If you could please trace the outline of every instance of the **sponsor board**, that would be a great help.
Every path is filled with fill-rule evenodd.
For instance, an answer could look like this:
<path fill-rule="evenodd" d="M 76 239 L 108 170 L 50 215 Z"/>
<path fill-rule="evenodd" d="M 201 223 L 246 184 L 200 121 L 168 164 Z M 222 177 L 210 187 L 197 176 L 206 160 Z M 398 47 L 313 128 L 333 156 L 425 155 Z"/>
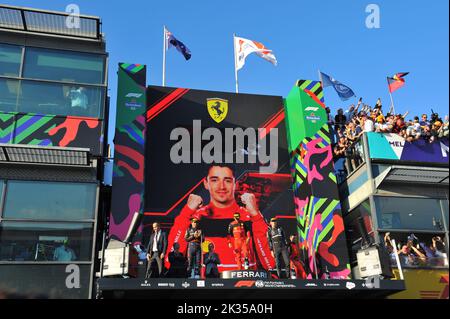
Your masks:
<path fill-rule="evenodd" d="M 340 283 L 330 282 L 324 282 L 323 285 L 323 287 L 327 287 L 340 288 L 341 286 L 341 284 Z"/>
<path fill-rule="evenodd" d="M 151 287 L 151 283 L 146 280 L 139 286 L 144 287 Z"/>
<path fill-rule="evenodd" d="M 156 285 L 160 288 L 175 288 L 175 283 L 169 283 L 165 282 L 163 283 L 159 283 Z"/>
<path fill-rule="evenodd" d="M 350 290 L 355 288 L 356 286 L 356 284 L 352 282 L 346 282 L 346 288 Z"/>
<path fill-rule="evenodd" d="M 239 288 L 246 287 L 244 288 L 249 288 L 254 286 L 256 282 L 254 281 L 245 281 L 241 280 L 236 283 L 234 287 Z"/>
<path fill-rule="evenodd" d="M 406 142 L 405 139 L 397 134 L 369 132 L 367 135 L 369 145 L 370 157 L 373 159 L 379 159 L 429 163 L 443 163 L 448 165 L 449 141 L 444 139 L 431 143 L 422 139 L 411 142 Z"/>
<path fill-rule="evenodd" d="M 314 123 L 316 123 L 316 122 L 321 120 L 321 117 L 316 115 L 314 114 L 316 113 L 311 113 L 311 114 L 306 116 L 306 119 Z"/>
<path fill-rule="evenodd" d="M 128 93 L 125 97 L 125 106 L 131 109 L 131 110 L 135 110 L 140 108 L 144 106 L 144 103 L 145 99 L 140 101 L 137 100 L 142 98 L 144 94 L 142 93 Z"/>
<path fill-rule="evenodd" d="M 262 278 L 266 279 L 270 277 L 269 276 L 267 272 L 263 271 L 256 271 L 250 270 L 252 271 L 231 271 L 230 274 L 230 278 Z"/>
<path fill-rule="evenodd" d="M 259 284 L 255 287 L 262 288 L 296 288 L 297 286 L 293 283 L 286 283 L 282 281 L 258 281 Z"/>
<path fill-rule="evenodd" d="M 182 285 L 183 289 L 184 287 L 185 289 L 190 287 L 191 286 L 190 283 L 186 282 L 183 282 Z"/>

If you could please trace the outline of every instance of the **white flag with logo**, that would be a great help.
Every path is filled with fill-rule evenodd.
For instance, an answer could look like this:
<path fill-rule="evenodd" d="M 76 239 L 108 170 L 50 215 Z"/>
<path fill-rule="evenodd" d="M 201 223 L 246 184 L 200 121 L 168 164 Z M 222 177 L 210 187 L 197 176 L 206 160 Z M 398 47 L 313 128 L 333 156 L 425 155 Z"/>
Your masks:
<path fill-rule="evenodd" d="M 240 69 L 244 66 L 246 57 L 251 53 L 255 53 L 259 56 L 277 66 L 277 62 L 276 58 L 272 52 L 272 50 L 267 49 L 263 44 L 258 42 L 239 37 L 234 37 L 235 52 L 236 56 L 235 55 L 236 63 L 236 70 Z"/>

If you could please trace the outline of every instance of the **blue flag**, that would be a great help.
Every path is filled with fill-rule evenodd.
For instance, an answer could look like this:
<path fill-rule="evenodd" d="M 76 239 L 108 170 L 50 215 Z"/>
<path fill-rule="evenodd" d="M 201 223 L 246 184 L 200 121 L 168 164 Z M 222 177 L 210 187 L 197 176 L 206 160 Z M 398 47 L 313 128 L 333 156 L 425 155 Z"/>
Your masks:
<path fill-rule="evenodd" d="M 355 96 L 356 96 L 352 89 L 336 80 L 328 75 L 324 73 L 320 72 L 320 74 L 322 81 L 323 87 L 333 86 L 337 93 L 340 98 L 344 101 Z"/>
<path fill-rule="evenodd" d="M 186 60 L 189 60 L 191 57 L 191 53 L 190 51 L 181 41 L 177 40 L 169 30 L 166 30 L 166 38 L 168 45 L 167 49 L 173 46 L 174 47 L 183 55 Z"/>

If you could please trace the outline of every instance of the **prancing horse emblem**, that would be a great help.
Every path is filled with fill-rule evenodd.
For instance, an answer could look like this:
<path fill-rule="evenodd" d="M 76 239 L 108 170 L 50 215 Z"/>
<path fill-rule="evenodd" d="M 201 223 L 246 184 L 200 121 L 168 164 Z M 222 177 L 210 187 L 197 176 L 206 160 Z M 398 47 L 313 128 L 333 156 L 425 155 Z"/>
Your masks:
<path fill-rule="evenodd" d="M 217 98 L 209 98 L 211 99 L 207 99 L 207 106 L 208 112 L 211 117 L 215 122 L 219 123 L 223 121 L 226 117 L 228 112 L 228 101 L 223 99 Z"/>

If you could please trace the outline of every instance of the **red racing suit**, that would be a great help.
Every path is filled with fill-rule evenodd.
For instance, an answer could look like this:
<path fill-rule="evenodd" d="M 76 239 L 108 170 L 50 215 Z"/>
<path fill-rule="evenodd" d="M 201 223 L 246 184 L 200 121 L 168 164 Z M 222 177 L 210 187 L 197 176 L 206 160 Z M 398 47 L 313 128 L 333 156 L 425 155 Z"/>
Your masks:
<path fill-rule="evenodd" d="M 229 225 L 228 230 L 228 238 L 227 236 L 228 243 L 232 247 L 235 257 L 236 264 L 238 269 L 242 271 L 242 258 L 249 260 L 249 248 L 246 240 L 250 238 L 250 232 L 247 228 L 245 222 L 233 220 Z"/>
<path fill-rule="evenodd" d="M 249 243 L 249 256 L 250 266 L 254 266 L 255 260 L 255 256 L 263 269 L 268 270 L 274 267 L 274 260 L 271 255 L 269 246 L 266 235 L 268 227 L 261 213 L 255 216 L 251 216 L 247 210 L 234 202 L 231 206 L 224 208 L 220 208 L 216 207 L 211 203 L 197 210 L 190 209 L 186 204 L 179 214 L 176 218 L 168 236 L 168 251 L 171 251 L 174 243 L 178 242 L 180 245 L 180 251 L 185 252 L 187 247 L 187 243 L 184 238 L 185 231 L 189 227 L 191 218 L 196 218 L 200 220 L 200 225 L 204 234 L 204 248 L 212 242 L 219 257 L 222 263 L 218 267 L 220 271 L 237 269 L 237 266 L 233 249 L 228 247 L 227 230 L 228 226 L 233 220 L 233 216 L 236 212 L 240 214 L 242 222 L 251 222 L 251 229 L 252 237 Z M 166 256 L 165 262 L 167 268 L 169 263 Z M 202 250 L 205 254 L 205 249 Z"/>
<path fill-rule="evenodd" d="M 306 279 L 306 273 L 302 264 L 300 260 L 300 254 L 298 246 L 295 243 L 291 242 L 290 245 L 290 263 L 291 268 L 294 268 L 298 279 Z"/>

